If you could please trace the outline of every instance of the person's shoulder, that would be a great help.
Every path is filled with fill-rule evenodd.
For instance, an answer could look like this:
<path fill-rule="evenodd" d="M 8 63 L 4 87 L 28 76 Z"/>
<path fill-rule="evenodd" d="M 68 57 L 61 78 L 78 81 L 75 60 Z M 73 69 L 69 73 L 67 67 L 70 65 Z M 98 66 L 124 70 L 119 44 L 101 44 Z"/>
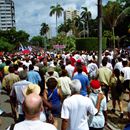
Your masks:
<path fill-rule="evenodd" d="M 49 123 L 43 123 L 44 129 L 49 130 L 57 130 L 57 128 L 53 125 Z"/>

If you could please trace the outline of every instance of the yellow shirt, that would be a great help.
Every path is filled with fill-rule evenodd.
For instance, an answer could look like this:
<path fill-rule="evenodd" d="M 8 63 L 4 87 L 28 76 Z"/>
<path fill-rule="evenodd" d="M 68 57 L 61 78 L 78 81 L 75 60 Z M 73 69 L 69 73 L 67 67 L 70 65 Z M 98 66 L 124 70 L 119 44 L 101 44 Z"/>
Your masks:
<path fill-rule="evenodd" d="M 9 74 L 9 66 L 5 66 L 4 69 L 4 73 L 5 75 Z"/>
<path fill-rule="evenodd" d="M 109 68 L 105 67 L 102 67 L 98 69 L 99 81 L 102 83 L 107 84 L 105 85 L 109 86 L 110 78 L 112 74 L 112 72 Z"/>

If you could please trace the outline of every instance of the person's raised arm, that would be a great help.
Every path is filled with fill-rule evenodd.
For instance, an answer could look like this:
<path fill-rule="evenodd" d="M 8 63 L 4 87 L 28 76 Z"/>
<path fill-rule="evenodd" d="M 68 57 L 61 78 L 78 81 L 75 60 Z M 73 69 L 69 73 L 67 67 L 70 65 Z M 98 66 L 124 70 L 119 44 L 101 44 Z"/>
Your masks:
<path fill-rule="evenodd" d="M 68 126 L 68 119 L 62 119 L 62 121 L 61 130 L 67 130 Z"/>

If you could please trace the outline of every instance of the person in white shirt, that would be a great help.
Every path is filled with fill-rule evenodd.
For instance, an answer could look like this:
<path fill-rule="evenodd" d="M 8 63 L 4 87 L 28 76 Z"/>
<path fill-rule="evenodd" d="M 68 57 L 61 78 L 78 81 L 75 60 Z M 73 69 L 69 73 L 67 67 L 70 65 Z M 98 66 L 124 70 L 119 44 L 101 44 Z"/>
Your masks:
<path fill-rule="evenodd" d="M 129 61 L 125 60 L 123 62 L 122 60 L 123 67 L 121 71 L 121 73 L 124 78 L 124 90 L 128 89 L 129 91 L 129 102 L 130 100 L 130 67 L 128 66 L 128 62 Z"/>
<path fill-rule="evenodd" d="M 61 76 L 62 77 L 58 78 L 58 86 L 61 88 L 63 99 L 71 95 L 71 92 L 69 84 L 71 83 L 71 79 L 66 75 L 68 74 L 66 70 L 62 70 Z"/>
<path fill-rule="evenodd" d="M 73 75 L 74 69 L 75 67 L 71 65 L 71 61 L 69 60 L 67 60 L 66 63 L 67 65 L 65 67 L 66 71 L 67 69 L 68 75 L 71 79 L 72 77 L 72 73 Z"/>
<path fill-rule="evenodd" d="M 80 95 L 81 84 L 79 80 L 77 79 L 76 79 L 72 81 L 70 85 L 71 90 L 72 94 L 72 96 L 67 98 L 64 100 L 61 112 L 62 123 L 61 130 L 89 130 L 87 118 L 88 118 L 87 113 L 88 115 L 88 112 L 93 115 L 96 115 L 98 112 L 101 100 L 102 100 L 102 96 L 101 94 L 98 100 L 96 106 L 97 106 L 97 110 L 94 106 L 91 100 L 87 97 Z"/>
<path fill-rule="evenodd" d="M 107 103 L 105 95 L 104 95 L 100 105 L 100 108 L 98 114 L 95 116 L 91 115 L 90 114 L 89 119 L 88 121 L 90 130 L 103 130 L 105 125 L 107 122 Z M 97 102 L 98 96 L 101 92 L 102 94 L 100 83 L 98 80 L 92 80 L 90 83 L 91 92 L 89 96 L 89 97 L 92 101 L 94 105 L 95 107 Z"/>
<path fill-rule="evenodd" d="M 27 72 L 25 71 L 20 71 L 19 74 L 19 76 L 21 80 L 13 84 L 10 95 L 10 98 L 12 110 L 14 116 L 14 120 L 18 122 L 20 122 L 24 120 L 25 119 L 24 117 L 24 113 L 22 109 L 22 105 L 24 100 L 23 90 L 30 84 L 32 83 L 26 80 L 27 78 Z M 18 115 L 18 120 L 17 117 L 17 113 Z"/>
<path fill-rule="evenodd" d="M 114 69 L 115 71 L 115 69 L 119 69 L 120 71 L 120 73 L 123 67 L 122 62 L 122 58 L 120 57 L 118 57 L 118 62 L 115 64 Z"/>
<path fill-rule="evenodd" d="M 41 97 L 37 94 L 35 93 L 31 93 L 33 94 L 30 94 L 27 96 L 26 97 L 23 104 L 23 108 L 25 113 L 25 120 L 19 123 L 17 123 L 14 125 L 14 129 L 12 130 L 43 130 L 41 129 L 46 130 L 57 130 L 56 127 L 51 124 L 40 121 L 40 114 L 43 110 L 43 105 Z M 10 128 L 9 126 L 7 130 L 10 130 Z"/>
<path fill-rule="evenodd" d="M 93 60 L 90 60 L 88 66 L 87 67 L 89 75 L 90 80 L 91 79 L 94 79 L 97 75 L 98 67 L 96 63 L 95 64 Z"/>

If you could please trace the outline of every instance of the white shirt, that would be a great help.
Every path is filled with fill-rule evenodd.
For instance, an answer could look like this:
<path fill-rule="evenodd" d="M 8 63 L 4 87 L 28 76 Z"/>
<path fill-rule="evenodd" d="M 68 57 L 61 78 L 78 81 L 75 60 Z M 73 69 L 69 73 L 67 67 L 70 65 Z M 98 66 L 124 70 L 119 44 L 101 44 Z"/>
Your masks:
<path fill-rule="evenodd" d="M 95 115 L 97 113 L 97 109 L 94 106 L 91 100 L 87 97 L 85 97 L 79 94 L 76 94 L 69 97 L 64 100 L 61 112 L 61 118 L 65 119 L 69 119 L 70 123 L 69 121 L 70 126 L 69 124 L 69 129 L 66 130 L 89 130 L 88 125 L 88 123 L 87 118 L 88 118 L 87 114 L 88 112 L 92 114 L 93 115 Z"/>
<path fill-rule="evenodd" d="M 130 80 L 130 67 L 126 66 L 128 67 L 123 67 L 121 71 L 122 73 L 123 71 L 124 77 L 124 82 L 126 80 Z"/>
<path fill-rule="evenodd" d="M 72 78 L 72 73 L 73 75 L 74 69 L 75 67 L 70 64 L 65 67 L 65 68 L 68 73 L 69 77 Z"/>
<path fill-rule="evenodd" d="M 121 71 L 123 67 L 122 62 L 117 62 L 114 67 L 114 69 L 119 69 Z"/>
<path fill-rule="evenodd" d="M 106 67 L 110 69 L 111 70 L 113 70 L 112 64 L 108 62 L 107 63 Z"/>
<path fill-rule="evenodd" d="M 18 114 L 23 114 L 22 105 L 25 98 L 23 94 L 23 90 L 28 86 L 28 84 L 32 83 L 31 82 L 24 80 L 22 80 L 13 84 L 12 89 L 10 95 L 10 96 L 15 97 L 16 95 L 16 98 L 18 106 Z M 45 111 L 44 113 L 44 111 L 40 113 L 40 120 L 42 121 L 46 121 Z"/>
<path fill-rule="evenodd" d="M 58 80 L 58 84 L 61 88 L 63 95 L 67 95 L 65 96 L 70 95 L 71 95 L 70 85 L 69 84 L 71 83 L 71 79 L 69 77 L 65 76 L 64 77 L 60 77 Z"/>
<path fill-rule="evenodd" d="M 25 98 L 24 99 L 23 91 L 27 86 L 27 85 L 31 83 L 31 82 L 24 80 L 22 80 L 13 84 L 12 89 L 10 95 L 10 96 L 15 97 L 16 97 L 16 98 L 18 105 L 18 114 L 23 114 L 22 108 L 22 104 Z"/>
<path fill-rule="evenodd" d="M 98 66 L 94 63 L 90 63 L 90 65 L 89 63 L 87 67 L 88 71 L 88 72 L 91 78 L 94 77 L 96 77 L 98 69 Z"/>
<path fill-rule="evenodd" d="M 57 130 L 56 127 L 51 124 L 42 122 L 43 121 L 37 120 L 33 120 L 35 121 L 29 120 L 25 120 L 19 123 L 15 124 L 14 129 L 15 130 Z M 6 129 L 9 130 L 9 129 L 10 128 Z"/>

